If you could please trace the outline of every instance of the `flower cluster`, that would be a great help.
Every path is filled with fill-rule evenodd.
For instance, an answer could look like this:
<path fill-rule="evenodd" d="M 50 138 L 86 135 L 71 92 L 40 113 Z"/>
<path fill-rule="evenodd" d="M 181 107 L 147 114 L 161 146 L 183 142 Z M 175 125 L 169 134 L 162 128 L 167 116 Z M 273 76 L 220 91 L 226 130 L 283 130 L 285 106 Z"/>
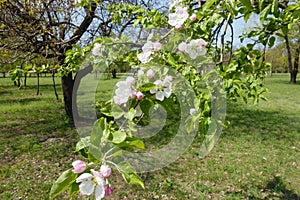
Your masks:
<path fill-rule="evenodd" d="M 137 56 L 139 60 L 143 63 L 146 63 L 150 61 L 151 59 L 151 54 L 153 54 L 155 52 L 160 50 L 162 46 L 163 45 L 159 42 L 157 42 L 147 41 L 142 48 L 143 52 L 138 54 Z"/>
<path fill-rule="evenodd" d="M 128 76 L 125 81 L 119 81 L 117 84 L 117 88 L 115 92 L 115 94 L 113 98 L 115 104 L 120 105 L 124 104 L 128 102 L 129 98 L 140 100 L 142 100 L 145 96 L 145 94 L 137 89 L 136 82 L 137 82 L 132 76 Z M 167 75 L 162 79 L 157 79 L 152 83 L 156 86 L 149 90 L 150 94 L 153 94 L 156 100 L 163 101 L 165 97 L 166 98 L 170 97 L 172 93 L 172 80 L 173 80 L 172 76 Z M 146 80 L 149 81 L 155 77 L 155 72 L 151 69 L 147 70 L 146 72 L 144 68 L 142 68 L 138 70 L 137 74 L 137 78 L 139 79 L 143 79 L 143 77 L 147 77 Z"/>
<path fill-rule="evenodd" d="M 111 195 L 113 191 L 111 187 L 108 183 L 107 179 L 111 176 L 112 172 L 111 168 L 107 165 L 103 165 L 101 166 L 99 171 L 93 170 L 95 169 L 90 169 L 90 173 L 84 173 L 81 172 L 84 172 L 86 168 L 86 163 L 80 160 L 79 160 L 72 162 L 73 168 L 73 172 L 79 174 L 79 173 L 83 173 L 81 175 L 76 179 L 76 183 L 80 183 L 79 188 L 79 190 L 82 195 L 86 195 L 90 196 L 90 195 L 94 194 L 96 200 L 100 200 L 105 197 Z"/>
<path fill-rule="evenodd" d="M 175 8 L 175 13 L 171 13 L 169 14 L 169 18 L 168 22 L 170 25 L 175 27 L 175 29 L 180 30 L 185 21 L 189 18 L 188 7 L 181 7 L 179 6 Z"/>
<path fill-rule="evenodd" d="M 205 48 L 207 44 L 203 39 L 198 39 L 194 40 L 191 40 L 189 43 L 183 42 L 179 44 L 178 49 L 179 51 L 188 53 L 189 55 L 192 59 L 196 59 L 198 55 L 204 55 L 206 52 L 206 48 Z"/>

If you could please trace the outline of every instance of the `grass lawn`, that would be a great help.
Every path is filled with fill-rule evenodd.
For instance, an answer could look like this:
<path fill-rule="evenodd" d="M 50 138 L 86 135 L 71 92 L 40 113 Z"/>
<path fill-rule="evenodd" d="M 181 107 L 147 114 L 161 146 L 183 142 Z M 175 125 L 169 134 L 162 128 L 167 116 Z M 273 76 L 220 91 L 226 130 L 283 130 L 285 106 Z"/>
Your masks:
<path fill-rule="evenodd" d="M 113 195 L 108 199 L 147 199 L 252 199 L 300 199 L 300 85 L 290 85 L 288 75 L 274 75 L 266 79 L 266 85 L 270 92 L 268 95 L 269 101 L 261 102 L 257 105 L 246 105 L 238 103 L 228 103 L 227 118 L 231 123 L 223 132 L 215 149 L 204 159 L 199 159 L 198 154 L 201 143 L 196 139 L 193 144 L 186 153 L 174 163 L 163 169 L 149 173 L 141 174 L 145 182 L 145 190 L 135 186 L 128 186 L 116 172 L 112 177 Z M 0 199 L 47 199 L 52 184 L 63 171 L 71 167 L 71 162 L 78 157 L 74 151 L 78 135 L 75 129 L 70 128 L 68 120 L 65 116 L 62 101 L 56 101 L 51 83 L 51 79 L 47 77 L 41 77 L 40 97 L 35 95 L 36 83 L 36 78 L 29 78 L 27 89 L 19 90 L 10 82 L 9 78 L 0 78 L 0 182 Z M 107 97 L 111 96 L 109 90 L 112 80 L 104 80 L 97 92 Z M 60 84 L 58 85 L 59 96 L 62 97 Z M 68 199 L 65 194 L 56 199 Z"/>

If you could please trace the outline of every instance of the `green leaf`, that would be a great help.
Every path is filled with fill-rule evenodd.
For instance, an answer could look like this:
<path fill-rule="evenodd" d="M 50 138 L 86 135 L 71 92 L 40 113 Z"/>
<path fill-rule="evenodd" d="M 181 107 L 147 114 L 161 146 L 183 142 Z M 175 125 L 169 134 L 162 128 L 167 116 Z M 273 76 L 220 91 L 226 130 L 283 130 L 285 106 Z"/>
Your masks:
<path fill-rule="evenodd" d="M 207 0 L 204 5 L 203 8 L 203 10 L 207 10 L 214 4 L 216 0 Z"/>
<path fill-rule="evenodd" d="M 113 137 L 112 142 L 116 144 L 119 144 L 123 142 L 123 140 L 124 142 L 127 136 L 125 131 L 116 131 L 112 133 Z"/>
<path fill-rule="evenodd" d="M 279 13 L 278 4 L 278 0 L 273 0 L 271 11 L 274 15 L 276 17 L 278 17 Z"/>
<path fill-rule="evenodd" d="M 270 48 L 274 46 L 275 40 L 276 39 L 273 35 L 271 38 L 270 36 L 269 42 L 269 46 Z"/>
<path fill-rule="evenodd" d="M 144 184 L 141 178 L 137 175 L 135 171 L 130 164 L 126 162 L 121 162 L 123 163 L 119 163 L 118 166 L 122 174 L 125 181 L 130 184 L 134 184 L 139 185 L 144 189 Z"/>
<path fill-rule="evenodd" d="M 75 181 L 69 186 L 69 190 L 68 193 L 70 197 L 72 197 L 76 196 L 79 192 L 79 183 L 78 185 Z"/>
<path fill-rule="evenodd" d="M 249 10 L 252 10 L 252 5 L 250 0 L 240 0 L 243 5 Z"/>
<path fill-rule="evenodd" d="M 153 83 L 148 83 L 143 85 L 138 89 L 142 92 L 146 92 L 149 91 L 157 86 Z"/>
<path fill-rule="evenodd" d="M 141 101 L 140 104 L 139 104 L 142 111 L 146 116 L 149 116 L 149 112 L 150 108 L 155 104 L 153 102 L 147 99 L 145 99 Z"/>
<path fill-rule="evenodd" d="M 263 25 L 264 23 L 264 22 L 270 12 L 270 11 L 272 4 L 270 4 L 262 10 L 260 14 L 260 20 Z"/>
<path fill-rule="evenodd" d="M 129 141 L 128 145 L 131 146 L 141 149 L 144 149 L 145 147 L 143 141 L 139 140 L 135 140 L 130 142 Z"/>
<path fill-rule="evenodd" d="M 88 136 L 84 138 L 79 139 L 81 140 L 77 142 L 76 147 L 76 151 L 79 151 L 83 149 L 88 147 L 89 145 L 90 137 Z"/>
<path fill-rule="evenodd" d="M 72 172 L 72 169 L 69 169 L 64 172 L 63 173 L 56 181 L 52 186 L 50 193 L 50 199 L 53 199 L 57 196 L 63 192 L 76 180 L 77 176 L 77 175 Z"/>
<path fill-rule="evenodd" d="M 135 112 L 134 108 L 132 108 L 127 112 L 125 113 L 124 117 L 130 121 L 132 121 L 135 116 Z"/>

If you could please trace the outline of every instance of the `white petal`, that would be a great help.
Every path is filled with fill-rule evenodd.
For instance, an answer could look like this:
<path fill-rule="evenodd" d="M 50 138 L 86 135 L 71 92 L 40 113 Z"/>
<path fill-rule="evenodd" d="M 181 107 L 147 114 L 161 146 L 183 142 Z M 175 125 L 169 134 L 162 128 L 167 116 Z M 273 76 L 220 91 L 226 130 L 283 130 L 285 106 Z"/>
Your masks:
<path fill-rule="evenodd" d="M 91 195 L 94 191 L 94 185 L 93 181 L 84 181 L 86 182 L 82 182 L 79 186 L 79 189 L 81 193 L 81 194 L 86 195 Z"/>
<path fill-rule="evenodd" d="M 84 173 L 82 174 L 76 179 L 76 183 L 82 182 L 89 181 L 93 178 L 93 175 L 89 173 Z"/>
<path fill-rule="evenodd" d="M 95 189 L 95 199 L 98 200 L 102 200 L 100 199 L 104 198 L 105 194 L 105 190 L 104 185 L 97 185 Z"/>
<path fill-rule="evenodd" d="M 164 92 L 158 91 L 156 94 L 156 99 L 162 101 L 164 100 Z"/>
<path fill-rule="evenodd" d="M 170 88 L 165 88 L 164 91 L 164 96 L 167 98 L 169 98 L 172 92 Z"/>
<path fill-rule="evenodd" d="M 150 92 L 151 94 L 155 94 L 157 92 L 157 88 L 154 88 L 150 90 Z"/>

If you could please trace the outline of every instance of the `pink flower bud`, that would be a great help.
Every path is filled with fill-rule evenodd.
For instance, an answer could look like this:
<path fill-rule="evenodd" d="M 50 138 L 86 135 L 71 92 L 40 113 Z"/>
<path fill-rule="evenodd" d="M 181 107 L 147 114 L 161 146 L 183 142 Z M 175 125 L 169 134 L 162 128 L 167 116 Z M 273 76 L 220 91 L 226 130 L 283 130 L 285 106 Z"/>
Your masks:
<path fill-rule="evenodd" d="M 197 18 L 196 14 L 192 14 L 189 19 L 193 22 L 193 20 L 194 22 Z"/>
<path fill-rule="evenodd" d="M 101 174 L 103 178 L 109 178 L 111 176 L 112 172 L 111 168 L 107 165 L 102 165 L 100 168 L 100 174 Z"/>
<path fill-rule="evenodd" d="M 151 69 L 150 68 L 147 72 L 147 77 L 149 78 L 153 78 L 155 75 L 154 71 Z"/>
<path fill-rule="evenodd" d="M 105 197 L 110 196 L 111 195 L 113 191 L 111 187 L 108 185 L 106 185 L 105 188 Z"/>
<path fill-rule="evenodd" d="M 137 93 L 134 91 L 132 91 L 130 95 L 130 97 L 134 99 L 137 98 Z"/>
<path fill-rule="evenodd" d="M 177 25 L 176 24 L 175 29 L 179 31 L 180 29 L 181 31 L 182 27 L 181 25 Z"/>
<path fill-rule="evenodd" d="M 136 97 L 139 101 L 140 100 L 144 98 L 144 94 L 143 93 L 139 91 L 139 92 L 136 93 Z"/>
<path fill-rule="evenodd" d="M 75 173 L 81 173 L 85 171 L 86 167 L 86 163 L 80 160 L 77 160 L 73 162 L 72 165 L 74 169 L 75 170 L 71 170 Z"/>
<path fill-rule="evenodd" d="M 196 113 L 196 109 L 195 108 L 191 108 L 190 111 L 190 115 L 192 115 Z"/>

